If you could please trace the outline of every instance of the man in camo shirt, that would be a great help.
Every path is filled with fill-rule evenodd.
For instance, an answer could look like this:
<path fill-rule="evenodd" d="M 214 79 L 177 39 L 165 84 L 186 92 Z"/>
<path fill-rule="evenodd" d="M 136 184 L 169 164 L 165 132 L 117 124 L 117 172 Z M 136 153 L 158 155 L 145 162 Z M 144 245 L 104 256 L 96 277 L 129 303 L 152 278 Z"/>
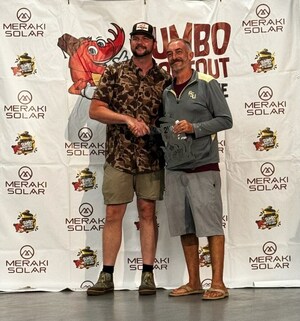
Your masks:
<path fill-rule="evenodd" d="M 87 295 L 100 295 L 114 290 L 113 275 L 116 260 L 122 240 L 122 222 L 128 203 L 132 202 L 135 194 L 137 201 L 137 208 L 139 216 L 141 252 L 143 261 L 143 267 L 139 294 L 156 294 L 156 288 L 153 273 L 153 269 L 157 240 L 157 225 L 155 213 L 156 200 L 161 200 L 163 196 L 164 185 L 163 154 L 159 152 L 159 147 L 150 133 L 151 127 L 155 126 L 155 122 L 159 117 L 163 89 L 170 84 L 170 75 L 158 66 L 152 57 L 152 53 L 156 46 L 153 26 L 142 21 L 134 25 L 131 33 L 130 44 L 133 56 L 130 60 L 112 65 L 107 67 L 96 90 L 90 106 L 90 117 L 100 122 L 107 124 L 106 147 L 106 161 L 104 167 L 104 173 L 102 190 L 106 209 L 106 218 L 103 233 L 103 268 L 96 284 L 87 290 Z"/>

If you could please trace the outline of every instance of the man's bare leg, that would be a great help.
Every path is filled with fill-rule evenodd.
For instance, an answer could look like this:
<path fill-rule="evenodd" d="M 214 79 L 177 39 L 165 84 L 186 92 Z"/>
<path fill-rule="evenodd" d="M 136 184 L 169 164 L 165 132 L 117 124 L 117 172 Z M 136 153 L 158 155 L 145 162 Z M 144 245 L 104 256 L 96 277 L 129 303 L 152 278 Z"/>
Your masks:
<path fill-rule="evenodd" d="M 198 237 L 194 234 L 181 235 L 181 242 L 183 250 L 188 271 L 189 279 L 188 283 L 186 285 L 190 288 L 194 290 L 198 290 L 202 289 L 200 278 L 199 257 L 199 242 Z M 185 293 L 188 290 L 183 286 L 173 290 L 172 293 L 175 294 Z"/>
<path fill-rule="evenodd" d="M 223 280 L 224 258 L 224 251 L 225 239 L 224 235 L 215 235 L 217 236 L 212 236 L 208 237 L 210 252 L 212 268 L 212 279 L 211 288 L 219 289 L 222 290 L 227 291 L 227 289 L 225 285 Z M 213 297 L 218 297 L 221 293 L 212 291 L 213 292 L 208 292 L 204 295 L 206 296 Z"/>
<path fill-rule="evenodd" d="M 142 199 L 138 199 L 137 206 L 139 214 L 140 228 L 140 236 L 141 250 L 143 262 L 143 266 L 141 278 L 141 283 L 139 287 L 139 295 L 151 295 L 156 294 L 156 289 L 153 272 L 157 242 L 157 225 L 155 212 L 155 208 L 156 202 L 154 201 Z"/>
<path fill-rule="evenodd" d="M 114 266 L 116 261 L 117 256 L 119 251 L 122 239 L 122 221 L 126 210 L 127 204 L 122 204 L 118 205 L 107 205 L 106 210 L 106 217 L 104 226 L 103 231 L 103 265 L 110 266 Z"/>
<path fill-rule="evenodd" d="M 106 210 L 106 218 L 103 231 L 103 268 L 95 285 L 92 286 L 87 289 L 87 295 L 91 295 L 93 296 L 100 295 L 114 291 L 113 275 L 115 262 L 119 251 L 122 239 L 122 222 L 126 209 L 126 204 L 122 204 L 120 205 L 107 205 Z"/>
<path fill-rule="evenodd" d="M 142 254 L 143 264 L 152 265 L 154 264 L 157 242 L 157 234 L 158 236 L 157 227 L 157 223 L 156 219 L 155 210 L 156 202 L 151 200 L 138 199 L 137 202 L 138 214 L 139 212 L 140 232 L 141 252 Z"/>

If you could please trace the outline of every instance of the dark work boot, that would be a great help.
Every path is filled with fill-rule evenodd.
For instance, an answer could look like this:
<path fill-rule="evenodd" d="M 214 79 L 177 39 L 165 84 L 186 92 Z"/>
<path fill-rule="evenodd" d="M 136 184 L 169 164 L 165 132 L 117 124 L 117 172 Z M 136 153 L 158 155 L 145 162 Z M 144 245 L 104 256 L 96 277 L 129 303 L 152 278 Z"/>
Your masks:
<path fill-rule="evenodd" d="M 114 291 L 114 287 L 113 278 L 112 274 L 108 273 L 102 271 L 96 284 L 93 286 L 87 289 L 87 295 L 92 296 L 102 295 L 103 294 Z"/>
<path fill-rule="evenodd" d="M 142 295 L 151 295 L 156 294 L 156 287 L 155 285 L 153 272 L 142 272 L 141 280 L 141 284 L 139 288 L 139 294 Z"/>

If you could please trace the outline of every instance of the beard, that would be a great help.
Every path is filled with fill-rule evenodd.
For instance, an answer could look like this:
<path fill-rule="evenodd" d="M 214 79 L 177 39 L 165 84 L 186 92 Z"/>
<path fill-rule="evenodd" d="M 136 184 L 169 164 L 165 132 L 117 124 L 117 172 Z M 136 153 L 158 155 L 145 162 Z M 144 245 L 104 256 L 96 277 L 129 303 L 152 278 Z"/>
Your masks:
<path fill-rule="evenodd" d="M 152 54 L 152 48 L 150 49 L 148 49 L 143 46 L 136 46 L 136 47 L 131 49 L 132 51 L 133 56 L 136 57 L 142 57 L 146 56 L 150 54 Z M 143 50 L 145 51 L 141 52 L 136 51 L 140 48 L 145 49 Z"/>

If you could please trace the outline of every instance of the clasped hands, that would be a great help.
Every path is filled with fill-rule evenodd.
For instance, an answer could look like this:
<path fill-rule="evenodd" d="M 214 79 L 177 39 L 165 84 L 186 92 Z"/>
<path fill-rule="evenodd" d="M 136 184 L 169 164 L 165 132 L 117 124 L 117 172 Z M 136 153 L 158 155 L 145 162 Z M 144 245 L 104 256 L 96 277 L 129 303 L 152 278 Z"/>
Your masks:
<path fill-rule="evenodd" d="M 127 122 L 126 122 L 128 127 L 133 134 L 134 135 L 137 137 L 140 137 L 150 133 L 150 129 L 148 125 L 141 119 L 140 118 L 136 119 L 132 117 L 128 117 Z"/>

